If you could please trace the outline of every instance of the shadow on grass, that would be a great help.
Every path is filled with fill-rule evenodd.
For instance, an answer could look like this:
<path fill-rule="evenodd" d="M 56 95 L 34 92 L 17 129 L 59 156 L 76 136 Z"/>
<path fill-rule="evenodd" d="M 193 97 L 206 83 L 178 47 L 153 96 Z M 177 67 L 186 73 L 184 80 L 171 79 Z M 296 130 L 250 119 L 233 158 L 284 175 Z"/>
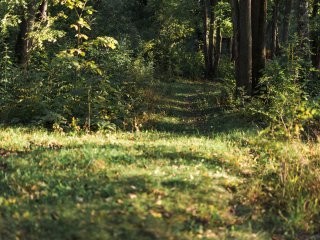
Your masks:
<path fill-rule="evenodd" d="M 96 181 L 88 184 L 88 177 L 78 178 L 78 185 L 74 185 L 73 180 L 66 177 L 54 180 L 58 182 L 62 181 L 68 186 L 73 186 L 73 192 L 77 192 L 76 196 L 67 192 L 60 191 L 58 198 L 55 191 L 52 196 L 38 196 L 32 199 L 21 201 L 10 207 L 0 207 L 1 211 L 0 221 L 2 222 L 0 229 L 0 235 L 1 239 L 15 239 L 19 237 L 23 239 L 170 239 L 178 239 L 184 235 L 183 230 L 179 233 L 175 232 L 165 220 L 153 216 L 149 213 L 148 208 L 140 205 L 153 201 L 153 196 L 143 196 L 145 199 L 140 199 L 141 203 L 135 199 L 131 199 L 122 185 L 145 187 L 146 176 L 132 176 L 128 178 L 122 177 L 115 181 Z M 91 189 L 95 189 L 95 194 L 92 196 L 92 190 L 83 191 L 82 184 L 86 185 Z M 106 187 L 115 189 L 106 196 L 104 192 Z M 136 196 L 140 193 L 134 192 L 131 188 L 132 195 Z M 82 194 L 86 194 L 83 198 Z"/>
<path fill-rule="evenodd" d="M 87 144 L 57 149 L 49 149 L 40 147 L 5 157 L 2 161 L 5 168 L 0 170 L 0 191 L 4 194 L 0 201 L 0 239 L 114 239 L 196 239 L 199 234 L 208 230 L 228 233 L 230 225 L 214 210 L 207 208 L 217 196 L 225 194 L 215 192 L 211 178 L 203 176 L 193 180 L 189 178 L 190 174 L 197 170 L 196 165 L 200 164 L 208 170 L 227 169 L 238 176 L 242 171 L 236 165 L 218 157 L 208 155 L 204 156 L 199 151 L 181 150 L 166 146 L 134 145 L 129 147 L 117 144 L 100 145 Z M 202 91 L 207 91 L 206 87 L 214 87 L 198 82 L 179 82 L 167 85 L 163 92 L 167 95 L 159 105 L 159 111 L 165 111 L 167 115 L 178 118 L 176 122 L 161 118 L 149 122 L 146 127 L 157 131 L 175 133 L 179 136 L 184 135 L 210 136 L 214 133 L 224 133 L 247 129 L 238 115 L 224 115 L 220 109 L 201 108 L 196 103 L 198 96 L 202 98 Z M 155 176 L 155 168 L 164 166 L 173 170 L 173 175 Z M 185 172 L 188 177 L 182 176 L 184 170 L 175 166 L 187 166 L 190 172 Z M 221 199 L 224 205 L 216 206 L 223 208 L 228 207 L 228 197 Z M 223 184 L 217 183 L 218 187 L 225 188 Z M 203 210 L 193 206 L 205 206 Z"/>
<path fill-rule="evenodd" d="M 138 151 L 135 155 L 130 153 L 130 148 L 119 145 L 114 144 L 104 146 L 86 145 L 85 149 L 96 154 L 88 156 L 81 145 L 70 148 L 52 149 L 36 149 L 23 155 L 11 156 L 5 159 L 9 166 L 5 171 L 6 179 L 2 178 L 0 182 L 0 188 L 5 191 L 4 199 L 15 199 L 0 206 L 1 213 L 0 218 L 0 238 L 5 239 L 63 239 L 193 239 L 200 229 L 210 229 L 220 226 L 212 216 L 216 216 L 214 211 L 203 214 L 188 211 L 190 204 L 207 204 L 214 192 L 208 185 L 208 179 L 200 180 L 195 183 L 192 179 L 187 180 L 179 177 L 181 169 L 176 171 L 177 176 L 155 177 L 147 168 L 142 171 L 141 158 L 157 167 L 160 162 L 169 166 L 177 164 L 195 166 L 201 159 L 208 168 L 212 168 L 225 165 L 217 159 L 205 158 L 198 153 L 187 151 L 179 151 L 163 146 L 154 147 L 137 145 Z M 101 171 L 93 171 L 90 165 L 93 159 L 102 159 L 106 164 Z M 188 201 L 180 202 L 178 209 L 174 204 L 181 201 L 180 196 L 187 192 Z M 117 170 L 111 167 L 115 165 L 122 167 Z M 19 165 L 22 160 L 30 164 Z M 164 205 L 158 203 L 159 199 L 163 201 Z M 141 174 L 136 173 L 141 168 Z"/>
<path fill-rule="evenodd" d="M 257 128 L 240 113 L 235 111 L 229 110 L 227 106 L 220 105 L 220 102 L 223 102 L 223 95 L 214 83 L 204 82 L 179 81 L 169 84 L 161 83 L 156 88 L 161 90 L 162 96 L 156 101 L 158 118 L 151 118 L 143 124 L 143 129 L 148 130 L 154 130 L 162 132 L 171 132 L 177 134 L 211 136 L 212 134 L 223 133 L 228 134 L 237 131 L 251 131 Z"/>

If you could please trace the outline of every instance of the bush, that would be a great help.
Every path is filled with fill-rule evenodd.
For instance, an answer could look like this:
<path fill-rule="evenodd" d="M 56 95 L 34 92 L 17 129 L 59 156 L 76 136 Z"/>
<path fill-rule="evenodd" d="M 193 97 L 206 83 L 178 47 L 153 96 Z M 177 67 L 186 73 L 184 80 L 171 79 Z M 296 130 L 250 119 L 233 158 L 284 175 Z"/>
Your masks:
<path fill-rule="evenodd" d="M 307 69 L 302 66 L 298 58 L 293 61 L 283 61 L 283 59 L 276 59 L 267 63 L 263 76 L 260 82 L 260 89 L 264 92 L 254 99 L 248 104 L 247 109 L 255 119 L 263 123 L 269 127 L 262 132 L 264 132 L 273 136 L 290 138 L 295 137 L 300 137 L 304 130 L 316 122 L 319 111 L 319 104 L 309 98 L 309 96 L 305 89 L 307 77 L 306 73 Z"/>

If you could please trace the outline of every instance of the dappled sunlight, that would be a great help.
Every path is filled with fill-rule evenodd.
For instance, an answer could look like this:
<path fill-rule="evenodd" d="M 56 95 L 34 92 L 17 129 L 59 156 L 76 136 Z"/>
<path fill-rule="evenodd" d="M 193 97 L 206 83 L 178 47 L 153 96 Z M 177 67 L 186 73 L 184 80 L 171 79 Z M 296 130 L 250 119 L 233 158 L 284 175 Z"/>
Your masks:
<path fill-rule="evenodd" d="M 241 117 L 241 115 L 233 112 L 227 113 L 225 109 L 225 97 L 222 93 L 224 90 L 222 85 L 218 83 L 204 82 L 196 82 L 180 80 L 168 85 L 163 83 L 154 84 L 151 88 L 158 89 L 156 100 L 153 104 L 153 112 L 148 113 L 141 125 L 141 130 L 147 130 L 178 133 L 192 135 L 202 135 L 209 136 L 218 132 L 227 133 L 231 133 L 235 131 L 251 131 L 255 128 L 251 123 Z"/>
<path fill-rule="evenodd" d="M 96 238 L 117 239 L 270 239 L 268 218 L 260 208 L 253 208 L 260 200 L 263 204 L 269 197 L 263 193 L 265 187 L 260 180 L 254 181 L 257 174 L 262 174 L 265 178 L 278 177 L 286 181 L 298 181 L 295 175 L 284 175 L 276 176 L 274 172 L 280 164 L 275 160 L 277 155 L 290 159 L 298 174 L 305 168 L 312 167 L 320 153 L 317 149 L 317 145 L 312 146 L 303 145 L 298 141 L 271 147 L 277 149 L 275 153 L 265 149 L 267 143 L 262 139 L 257 142 L 257 128 L 243 118 L 236 112 L 227 112 L 218 105 L 216 95 L 219 89 L 211 90 L 217 86 L 213 83 L 201 83 L 180 80 L 170 85 L 163 85 L 157 96 L 153 99 L 150 113 L 145 113 L 139 123 L 141 128 L 133 132 L 113 131 L 103 131 L 93 134 L 87 134 L 83 132 L 49 132 L 42 130 L 23 128 L 1 128 L 0 135 L 1 153 L 0 169 L 2 174 L 8 176 L 0 181 L 0 190 L 5 193 L 0 199 L 1 209 L 4 213 L 0 218 L 0 222 L 9 222 L 14 227 L 9 230 L 6 225 L 0 229 L 0 233 L 9 238 L 23 236 L 30 238 L 44 238 L 47 233 L 57 239 L 66 236 L 77 239 L 92 237 L 92 232 L 96 232 Z M 307 177 L 308 184 L 315 189 L 318 183 L 316 178 Z M 286 191 L 293 191 L 295 185 L 291 185 Z M 261 169 L 261 161 L 265 161 L 264 169 Z M 253 184 L 248 191 L 247 184 Z"/>
<path fill-rule="evenodd" d="M 133 0 L 0 0 L 0 240 L 251 240 L 320 240 L 320 23 L 320 0 Z"/>
<path fill-rule="evenodd" d="M 218 138 L 214 139 L 202 136 L 187 136 L 171 133 L 151 132 L 127 133 L 112 133 L 105 135 L 58 136 L 59 148 L 51 148 L 52 135 L 39 132 L 41 138 L 32 137 L 33 147 L 15 156 L 8 156 L 5 160 L 9 167 L 4 171 L 12 178 L 1 181 L 0 188 L 6 192 L 1 201 L 8 207 L 1 207 L 5 214 L 0 220 L 15 223 L 10 232 L 5 228 L 0 228 L 1 233 L 8 237 L 24 235 L 33 238 L 45 237 L 44 232 L 49 233 L 55 238 L 60 238 L 63 231 L 65 236 L 89 236 L 93 230 L 101 237 L 112 238 L 116 236 L 122 239 L 130 238 L 149 239 L 155 238 L 166 239 L 194 239 L 210 236 L 217 239 L 235 234 L 223 226 L 238 222 L 237 217 L 230 212 L 228 203 L 242 181 L 241 172 L 225 153 L 230 150 L 228 144 Z M 30 136 L 16 129 L 13 133 L 20 137 L 20 142 L 28 146 L 26 142 Z M 33 222 L 39 222 L 37 229 L 34 228 Z"/>

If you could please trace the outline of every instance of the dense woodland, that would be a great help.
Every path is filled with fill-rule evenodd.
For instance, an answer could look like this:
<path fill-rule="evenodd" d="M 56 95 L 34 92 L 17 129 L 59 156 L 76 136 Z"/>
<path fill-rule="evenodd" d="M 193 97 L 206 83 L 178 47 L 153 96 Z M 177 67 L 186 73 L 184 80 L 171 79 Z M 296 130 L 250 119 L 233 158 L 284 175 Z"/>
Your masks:
<path fill-rule="evenodd" d="M 318 142 L 320 129 L 320 0 L 0 0 L 0 191 L 5 193 L 0 199 L 0 239 L 43 239 L 47 232 L 54 239 L 319 239 L 320 219 L 320 146 Z M 216 158 L 214 165 L 241 179 L 216 183 L 230 192 L 216 208 L 209 202 L 218 195 L 208 185 L 213 167 L 208 162 Z M 173 180 L 165 175 L 147 179 L 140 176 L 160 167 L 171 169 L 171 164 L 178 169 L 172 176 L 182 176 Z M 56 191 L 70 204 L 71 213 L 61 213 L 62 205 L 50 191 L 56 186 L 62 187 Z M 198 171 L 197 161 L 203 164 L 200 177 L 186 184 L 186 176 Z M 110 173 L 108 191 L 100 177 L 101 172 L 118 168 Z M 108 209 L 98 199 L 103 195 L 103 199 L 120 198 Z M 181 191 L 186 201 L 173 208 L 177 197 L 173 191 Z M 60 159 L 60 166 L 42 162 L 51 158 Z M 46 177 L 47 168 L 57 169 L 57 176 Z M 81 213 L 72 205 L 73 201 L 86 205 Z M 127 210 L 118 224 L 110 218 Z M 82 185 L 76 185 L 75 179 L 89 187 L 78 197 Z M 72 169 L 64 184 L 60 178 L 67 169 Z M 118 171 L 123 171 L 133 178 L 120 179 Z M 127 171 L 125 166 L 130 166 L 136 174 L 134 179 Z M 140 207 L 148 205 L 156 195 L 157 203 L 145 209 Z M 179 168 L 189 164 L 190 168 L 179 173 Z M 82 217 L 84 222 L 72 219 L 72 215 Z M 160 190 L 146 190 L 149 185 L 155 188 L 161 186 Z M 41 209 L 33 208 L 37 198 Z M 116 190 L 127 185 L 131 190 Z M 108 229 L 102 221 L 112 222 Z M 157 204 L 167 197 L 166 205 Z M 86 227 L 89 221 L 97 228 Z M 87 189 L 99 185 L 95 192 Z M 105 156 L 117 162 L 108 163 Z M 233 213 L 228 217 L 219 211 Z M 83 156 L 78 164 L 73 159 Z M 91 217 L 101 211 L 96 217 L 97 223 Z M 24 193 L 30 197 L 25 203 Z M 92 206 L 84 204 L 96 201 Z M 74 220 L 75 226 L 67 225 Z M 85 150 L 76 150 L 83 145 Z M 45 194 L 40 189 L 49 189 Z"/>
<path fill-rule="evenodd" d="M 130 128 L 137 116 L 143 112 L 141 105 L 144 101 L 138 87 L 156 81 L 171 81 L 178 77 L 224 83 L 229 98 L 253 100 L 254 110 L 264 121 L 282 125 L 292 121 L 299 126 L 313 117 L 304 111 L 299 115 L 301 107 L 316 108 L 318 95 L 320 58 L 319 53 L 319 1 L 205 1 L 74 1 L 1 1 L 1 121 L 8 123 L 21 123 L 44 124 L 50 128 L 54 124 L 60 125 L 73 117 L 79 120 L 79 125 L 96 130 L 101 125 L 105 126 L 111 123 L 121 128 Z M 279 115 L 277 111 L 281 109 L 288 112 Z"/>

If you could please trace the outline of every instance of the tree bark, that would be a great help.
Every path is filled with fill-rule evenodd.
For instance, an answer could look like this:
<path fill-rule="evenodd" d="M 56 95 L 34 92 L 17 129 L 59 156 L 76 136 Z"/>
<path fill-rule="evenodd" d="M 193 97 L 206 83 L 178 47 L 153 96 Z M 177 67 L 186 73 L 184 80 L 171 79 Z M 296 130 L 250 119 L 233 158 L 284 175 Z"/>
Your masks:
<path fill-rule="evenodd" d="M 209 62 L 208 43 L 209 43 L 208 36 L 208 4 L 207 0 L 203 0 L 201 1 L 202 9 L 202 14 L 203 20 L 202 18 L 203 30 L 203 51 L 205 66 L 205 78 L 207 79 L 209 75 L 208 68 L 209 70 Z"/>
<path fill-rule="evenodd" d="M 293 0 L 286 0 L 285 8 L 284 12 L 283 21 L 282 32 L 281 37 L 281 41 L 284 45 L 285 44 L 288 42 L 289 35 L 289 31 L 291 15 L 293 3 Z"/>
<path fill-rule="evenodd" d="M 238 85 L 239 73 L 239 0 L 230 0 L 231 7 L 232 11 L 232 15 L 233 31 L 232 51 L 232 60 L 234 61 L 235 67 L 235 76 L 237 81 L 237 85 Z"/>
<path fill-rule="evenodd" d="M 271 41 L 270 52 L 271 58 L 275 57 L 277 54 L 279 48 L 278 32 L 278 28 L 279 10 L 279 5 L 280 1 L 279 0 L 275 0 L 273 8 L 272 18 L 271 31 Z"/>
<path fill-rule="evenodd" d="M 252 91 L 252 39 L 251 16 L 251 0 L 239 0 L 239 58 L 239 63 L 238 65 L 239 77 L 237 80 L 237 88 L 243 88 L 246 95 L 251 95 Z"/>
<path fill-rule="evenodd" d="M 35 17 L 35 8 L 33 3 L 28 3 L 26 11 L 24 11 L 23 16 L 21 20 L 20 27 L 16 43 L 15 49 L 15 53 L 17 60 L 17 62 L 21 67 L 26 68 L 28 63 L 29 55 L 29 51 L 31 47 L 31 40 L 28 35 L 32 30 L 34 25 Z"/>
<path fill-rule="evenodd" d="M 220 60 L 221 55 L 222 41 L 221 28 L 220 24 L 218 24 L 216 32 L 216 37 L 214 51 L 214 57 L 213 72 L 213 76 L 215 77 L 217 76 L 218 68 Z"/>
<path fill-rule="evenodd" d="M 319 70 L 320 70 L 320 31 L 314 25 L 314 27 L 311 32 L 311 51 L 312 57 L 311 55 L 312 63 L 313 67 L 314 67 Z M 314 24 L 316 20 L 317 21 L 318 14 L 320 1 L 318 0 L 314 0 L 311 20 Z"/>
<path fill-rule="evenodd" d="M 27 68 L 28 63 L 30 55 L 30 51 L 32 47 L 32 40 L 29 35 L 34 29 L 34 25 L 36 21 L 45 21 L 47 17 L 47 12 L 48 2 L 47 0 L 43 0 L 37 9 L 35 1 L 27 3 L 26 11 L 23 12 L 23 16 L 21 20 L 20 27 L 18 35 L 16 42 L 15 50 L 15 54 L 17 59 L 17 63 L 23 68 Z"/>
<path fill-rule="evenodd" d="M 37 15 L 36 17 L 37 21 L 45 21 L 47 17 L 47 16 L 48 1 L 47 0 L 43 0 L 38 9 Z"/>
<path fill-rule="evenodd" d="M 252 82 L 253 94 L 258 88 L 259 80 L 262 75 L 262 71 L 265 67 L 266 59 L 266 28 L 267 6 L 267 0 L 253 0 L 252 3 L 251 13 L 252 15 Z"/>
<path fill-rule="evenodd" d="M 310 32 L 309 20 L 308 11 L 308 1 L 306 0 L 299 0 L 297 6 L 298 19 L 297 26 L 297 30 L 299 38 L 299 48 L 297 54 L 301 57 L 307 61 L 309 61 L 311 56 L 310 55 L 310 40 L 309 42 Z"/>
<path fill-rule="evenodd" d="M 214 9 L 216 1 L 217 0 L 209 0 L 208 16 L 209 18 L 209 34 L 208 38 L 209 42 L 208 51 L 209 64 L 208 65 L 208 77 L 211 78 L 214 74 L 213 70 L 214 66 L 214 53 L 215 47 L 214 36 L 214 32 L 215 16 Z"/>
<path fill-rule="evenodd" d="M 216 4 L 217 0 L 202 0 L 201 3 L 202 3 L 203 21 L 203 51 L 205 62 L 205 78 L 210 80 L 213 76 L 214 60 L 214 27 L 215 19 L 214 8 Z"/>

